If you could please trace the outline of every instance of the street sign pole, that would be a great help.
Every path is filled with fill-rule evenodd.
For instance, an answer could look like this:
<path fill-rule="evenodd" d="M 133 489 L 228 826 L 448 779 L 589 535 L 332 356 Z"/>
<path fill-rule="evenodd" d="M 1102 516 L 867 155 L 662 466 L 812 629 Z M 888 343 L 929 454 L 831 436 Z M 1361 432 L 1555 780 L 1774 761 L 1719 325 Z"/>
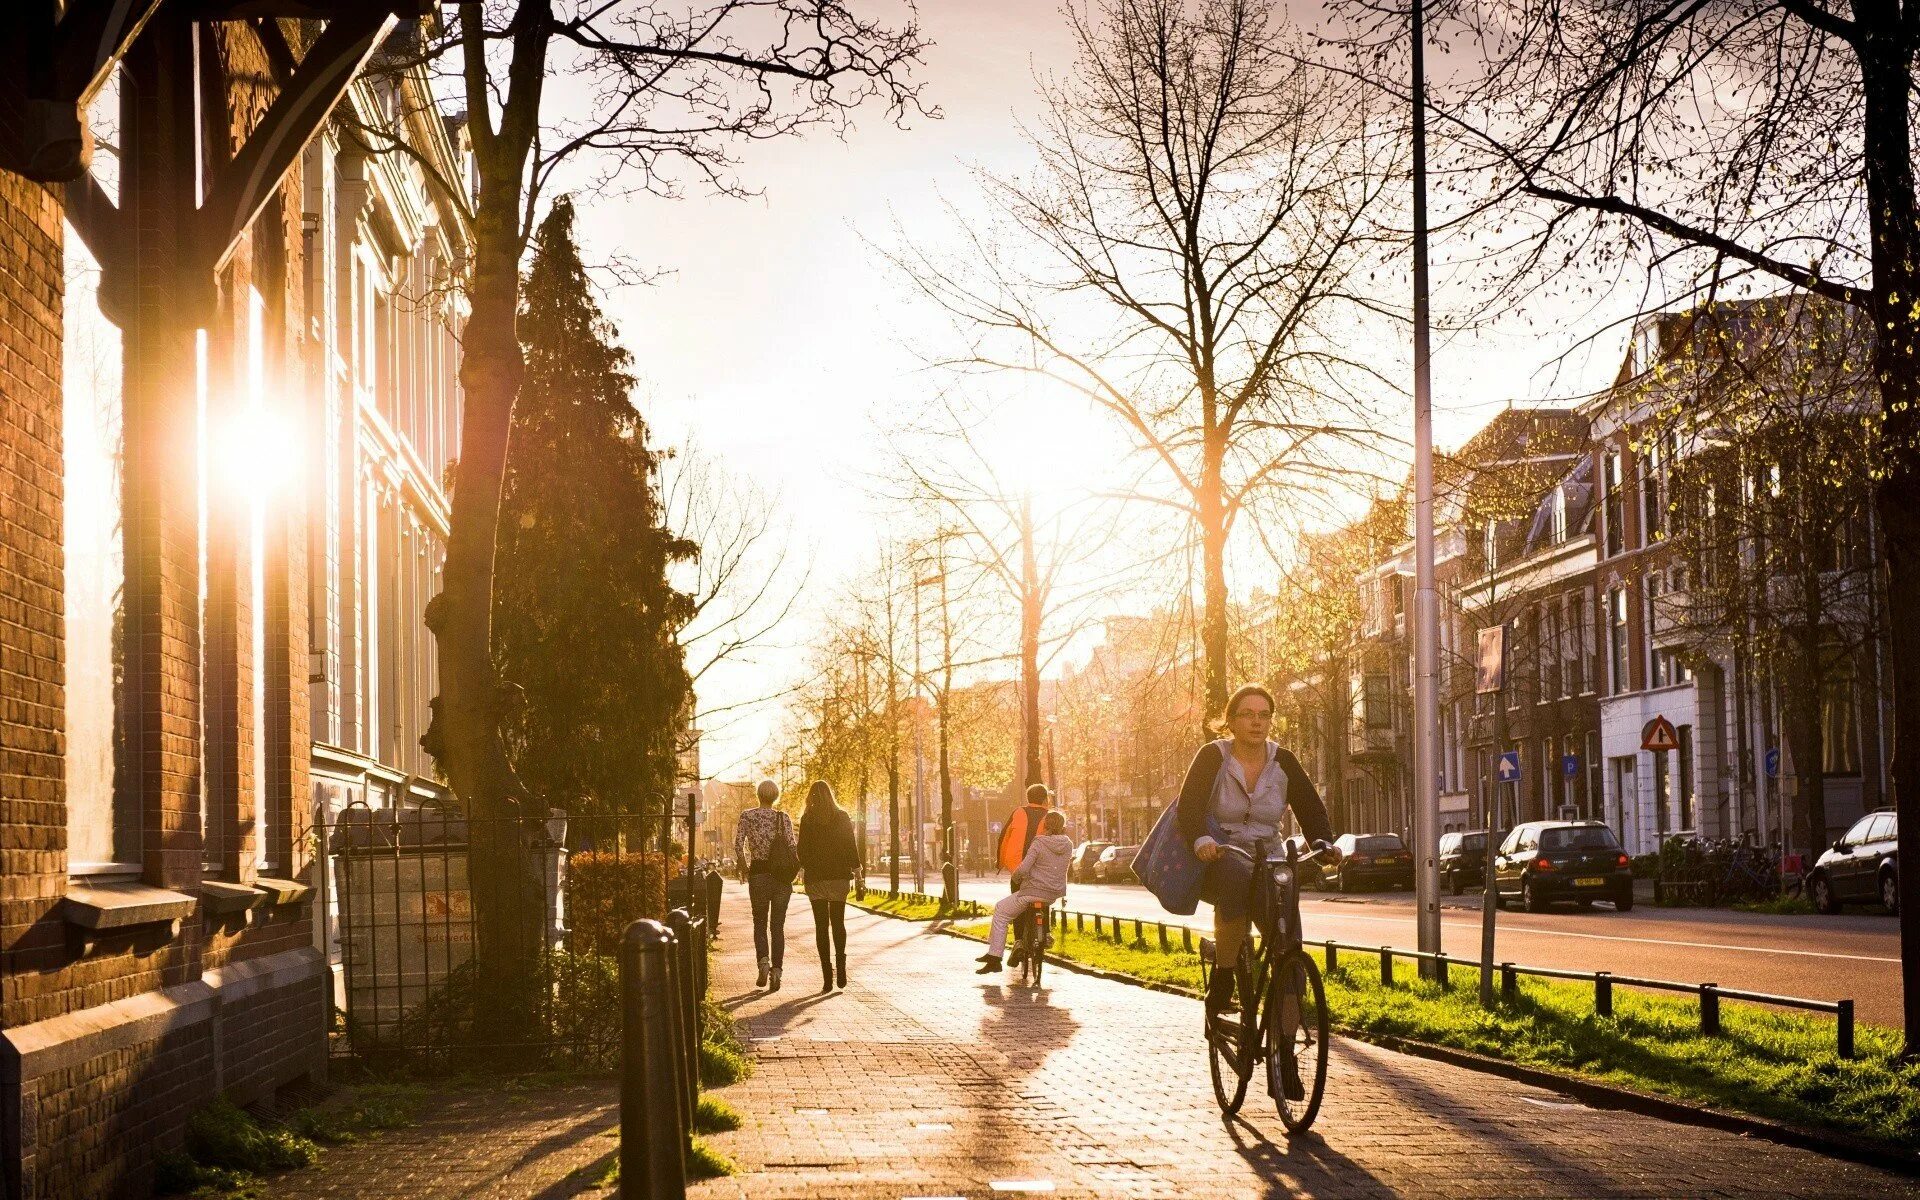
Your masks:
<path fill-rule="evenodd" d="M 1482 629 L 1479 634 L 1475 692 L 1493 696 L 1493 729 L 1495 773 L 1488 790 L 1486 810 L 1483 815 L 1486 828 L 1483 856 L 1483 882 L 1479 998 L 1483 1007 L 1491 1007 L 1493 1002 L 1493 968 L 1495 949 L 1495 916 L 1496 912 L 1495 853 L 1499 843 L 1501 799 L 1506 781 L 1506 729 L 1504 695 L 1505 641 L 1505 624 Z"/>
<path fill-rule="evenodd" d="M 1413 264 L 1415 475 L 1415 662 L 1413 727 L 1416 800 L 1413 817 L 1417 944 L 1422 953 L 1436 954 L 1442 949 L 1437 864 L 1438 790 L 1436 742 L 1438 737 L 1438 609 L 1436 596 L 1433 497 L 1433 446 L 1431 405 L 1424 95 L 1424 0 L 1414 0 L 1412 11 Z M 1431 974 L 1432 959 L 1422 959 L 1422 974 Z"/>

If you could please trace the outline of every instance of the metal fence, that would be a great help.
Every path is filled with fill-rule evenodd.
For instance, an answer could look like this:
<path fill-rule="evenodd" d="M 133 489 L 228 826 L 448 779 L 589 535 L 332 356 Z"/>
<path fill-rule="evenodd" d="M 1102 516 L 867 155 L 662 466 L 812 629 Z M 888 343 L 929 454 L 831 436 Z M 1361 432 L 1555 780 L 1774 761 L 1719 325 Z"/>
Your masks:
<path fill-rule="evenodd" d="M 477 819 L 437 808 L 374 809 L 355 804 L 319 824 L 325 875 L 325 913 L 336 971 L 334 1056 L 433 1071 L 472 1065 L 606 1068 L 616 1064 L 620 1042 L 619 948 L 626 929 L 636 918 L 665 918 L 669 903 L 705 892 L 674 837 L 673 815 Z"/>

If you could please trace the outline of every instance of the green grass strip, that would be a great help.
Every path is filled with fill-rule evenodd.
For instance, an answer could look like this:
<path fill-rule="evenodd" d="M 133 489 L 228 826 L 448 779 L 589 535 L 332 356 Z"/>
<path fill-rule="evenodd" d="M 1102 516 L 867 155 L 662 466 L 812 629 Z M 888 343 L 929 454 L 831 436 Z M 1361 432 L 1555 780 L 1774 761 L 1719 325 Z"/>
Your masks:
<path fill-rule="evenodd" d="M 883 889 L 869 889 L 865 900 L 849 897 L 849 903 L 868 911 L 915 921 L 926 921 L 949 916 L 964 918 L 983 916 L 987 909 L 976 902 L 961 900 L 955 913 L 946 913 L 937 897 L 918 898 L 904 894 L 897 897 L 889 896 Z"/>
<path fill-rule="evenodd" d="M 1690 1102 L 1863 1137 L 1909 1151 L 1920 1142 L 1920 1065 L 1898 1061 L 1902 1038 L 1896 1030 L 1858 1025 L 1854 1060 L 1838 1058 L 1833 1019 L 1723 1000 L 1719 1037 L 1701 1036 L 1697 1002 L 1642 994 L 1616 985 L 1612 1017 L 1595 1016 L 1590 985 L 1522 977 L 1515 999 L 1498 998 L 1490 1011 L 1477 1004 L 1478 966 L 1453 964 L 1450 990 L 1417 978 L 1412 962 L 1400 960 L 1394 987 L 1380 986 L 1378 958 L 1348 953 L 1327 981 L 1327 1002 L 1336 1027 L 1365 1035 L 1388 1036 L 1441 1045 Z M 1120 940 L 1077 930 L 1055 931 L 1052 954 L 1092 968 L 1196 991 L 1201 987 L 1198 954 L 1160 951 L 1155 938 L 1134 942 L 1129 921 Z M 957 932 L 985 935 L 984 921 L 955 927 Z M 1324 953 L 1309 949 L 1324 965 Z"/>

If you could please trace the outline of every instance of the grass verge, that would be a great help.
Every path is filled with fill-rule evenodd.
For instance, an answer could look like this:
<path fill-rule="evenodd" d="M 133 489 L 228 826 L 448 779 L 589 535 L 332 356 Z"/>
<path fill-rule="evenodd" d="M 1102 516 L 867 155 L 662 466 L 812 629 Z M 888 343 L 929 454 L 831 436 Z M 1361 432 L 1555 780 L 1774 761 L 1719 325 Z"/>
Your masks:
<path fill-rule="evenodd" d="M 1724 1001 L 1720 1036 L 1700 1035 L 1697 1003 L 1615 989 L 1612 1017 L 1594 1015 L 1592 988 L 1562 981 L 1522 979 L 1517 997 L 1484 1010 L 1477 1002 L 1478 966 L 1453 965 L 1450 990 L 1415 978 L 1411 965 L 1402 961 L 1396 986 L 1380 985 L 1377 960 L 1342 956 L 1340 969 L 1327 978 L 1327 1001 L 1337 1027 L 1364 1035 L 1382 1035 L 1441 1045 L 1685 1101 L 1859 1137 L 1910 1153 L 1920 1141 L 1920 1064 L 1899 1063 L 1900 1034 L 1870 1025 L 1856 1028 L 1857 1057 L 1845 1061 L 1836 1055 L 1833 1020 Z M 1070 930 L 1055 934 L 1053 954 L 1093 968 L 1196 991 L 1200 988 L 1200 958 L 1178 948 L 1163 954 L 1156 944 Z M 955 931 L 981 936 L 986 925 L 976 922 Z"/>
<path fill-rule="evenodd" d="M 263 1176 L 313 1165 L 324 1146 L 344 1144 L 367 1132 L 399 1128 L 412 1123 L 421 1092 L 405 1085 L 376 1084 L 353 1088 L 311 1108 L 298 1111 L 286 1123 L 263 1122 L 222 1097 L 189 1117 L 184 1146 L 161 1155 L 156 1162 L 155 1194 L 188 1195 L 200 1200 L 253 1200 L 264 1195 Z"/>
<path fill-rule="evenodd" d="M 917 898 L 905 895 L 890 897 L 883 891 L 870 889 L 865 900 L 849 899 L 850 904 L 873 912 L 915 921 L 925 921 L 947 916 L 969 918 L 983 916 L 987 910 L 977 902 L 961 900 L 956 913 L 946 913 L 937 898 Z"/>

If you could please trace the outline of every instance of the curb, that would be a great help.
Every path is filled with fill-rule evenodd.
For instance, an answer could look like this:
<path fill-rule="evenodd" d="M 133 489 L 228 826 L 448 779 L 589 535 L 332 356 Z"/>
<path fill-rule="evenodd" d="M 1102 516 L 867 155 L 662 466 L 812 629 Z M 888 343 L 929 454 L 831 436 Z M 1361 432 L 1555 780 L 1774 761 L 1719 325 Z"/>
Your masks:
<path fill-rule="evenodd" d="M 1692 1124 L 1763 1139 L 1920 1178 L 1920 1154 L 1905 1152 L 1842 1133 L 1798 1128 L 1771 1119 L 1704 1106 L 1557 1071 L 1523 1065 L 1452 1047 L 1336 1025 L 1339 1035 L 1387 1049 L 1501 1077 L 1568 1095 L 1594 1107 L 1632 1112 L 1675 1123 Z M 1079 974 L 1172 995 L 1200 1000 L 1199 991 L 1078 964 L 1049 953 L 1046 962 Z M 933 931 L 964 940 L 985 941 L 977 936 L 941 927 Z"/>

